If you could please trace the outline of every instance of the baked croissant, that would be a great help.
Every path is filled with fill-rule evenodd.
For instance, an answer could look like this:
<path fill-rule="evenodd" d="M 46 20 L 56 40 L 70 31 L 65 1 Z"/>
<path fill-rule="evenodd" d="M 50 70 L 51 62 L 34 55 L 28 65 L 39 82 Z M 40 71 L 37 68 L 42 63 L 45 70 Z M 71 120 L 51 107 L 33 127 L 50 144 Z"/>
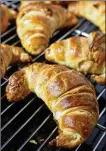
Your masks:
<path fill-rule="evenodd" d="M 12 20 L 16 19 L 17 13 L 17 12 L 9 8 L 5 5 L 4 4 L 0 4 L 1 12 L 1 22 L 0 29 L 2 33 L 6 30 L 8 26 L 8 22 L 11 20 Z"/>
<path fill-rule="evenodd" d="M 68 9 L 69 11 L 74 13 L 75 15 L 84 17 L 92 22 L 98 26 L 103 33 L 105 33 L 105 2 L 97 1 L 93 2 L 95 1 L 81 1 L 77 2 L 73 2 L 69 4 Z"/>
<path fill-rule="evenodd" d="M 53 32 L 59 28 L 61 28 L 67 26 L 72 26 L 76 24 L 77 22 L 77 18 L 72 14 L 68 13 L 66 9 L 61 6 L 57 5 L 40 3 L 35 4 L 31 3 L 30 5 L 30 3 L 27 5 L 24 6 L 19 13 L 17 19 L 17 32 L 23 46 L 26 50 L 28 52 L 33 55 L 36 55 L 43 51 L 48 45 L 49 41 L 49 40 L 52 36 Z"/>
<path fill-rule="evenodd" d="M 52 141 L 48 144 L 53 145 L 60 147 L 72 148 L 84 142 L 90 134 L 92 131 L 98 119 L 98 104 L 96 98 L 95 90 L 93 86 L 82 74 L 77 71 L 68 69 L 67 67 L 60 65 L 51 65 L 40 63 L 35 63 L 31 65 L 20 70 L 15 73 L 9 78 L 9 82 L 6 88 L 6 94 L 9 101 L 18 101 L 22 99 L 26 96 L 31 92 L 33 92 L 37 94 L 37 96 L 43 100 L 52 112 L 56 121 L 57 121 L 59 130 L 59 134 L 56 138 L 56 139 Z"/>
<path fill-rule="evenodd" d="M 53 62 L 57 63 L 62 64 L 75 69 L 81 72 L 86 73 L 90 73 L 92 74 L 91 78 L 93 78 L 97 83 L 101 84 L 105 84 L 105 50 L 106 52 L 105 45 L 105 35 L 102 35 L 104 34 L 97 32 L 93 32 L 95 33 L 91 33 L 88 37 L 76 36 L 74 36 L 65 40 L 58 42 L 55 43 L 45 50 L 45 58 L 50 61 Z"/>
<path fill-rule="evenodd" d="M 14 46 L 10 46 L 6 44 L 0 44 L 1 56 L 1 77 L 3 78 L 9 65 L 12 64 L 16 63 L 17 62 L 30 62 L 32 60 L 30 56 L 26 53 L 24 51 L 22 48 Z"/>

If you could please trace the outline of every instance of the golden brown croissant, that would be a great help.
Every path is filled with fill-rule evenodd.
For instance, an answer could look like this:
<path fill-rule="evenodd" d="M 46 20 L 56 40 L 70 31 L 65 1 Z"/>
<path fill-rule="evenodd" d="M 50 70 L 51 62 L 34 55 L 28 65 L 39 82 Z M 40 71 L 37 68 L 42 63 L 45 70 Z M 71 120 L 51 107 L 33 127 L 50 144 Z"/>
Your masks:
<path fill-rule="evenodd" d="M 1 12 L 1 23 L 0 27 L 1 25 L 0 29 L 2 33 L 3 32 L 7 29 L 8 25 L 8 22 L 11 20 L 16 19 L 17 14 L 16 11 L 13 10 L 9 8 L 5 5 L 4 4 L 0 4 Z"/>
<path fill-rule="evenodd" d="M 80 2 L 76 2 L 70 3 L 68 7 L 69 11 L 74 13 L 75 15 L 84 17 L 92 22 L 98 26 L 103 33 L 105 33 L 105 2 L 95 1 L 96 2 L 92 1 L 78 1 Z"/>
<path fill-rule="evenodd" d="M 97 82 L 101 84 L 105 84 L 105 49 L 105 35 L 101 34 L 103 33 L 93 32 L 95 33 L 91 33 L 88 37 L 74 36 L 70 38 L 53 44 L 48 48 L 46 49 L 45 54 L 46 59 L 52 62 L 53 62 L 65 65 L 73 68 L 81 72 L 85 73 L 89 73 L 94 74 L 90 77 L 93 78 Z"/>
<path fill-rule="evenodd" d="M 50 142 L 50 145 L 60 146 L 62 147 L 71 148 L 76 146 L 85 141 L 92 131 L 98 119 L 98 104 L 96 99 L 95 90 L 93 86 L 82 74 L 77 71 L 68 69 L 67 67 L 60 65 L 51 65 L 40 63 L 35 63 L 14 73 L 9 79 L 9 82 L 7 86 L 6 91 L 7 97 L 9 101 L 18 101 L 22 99 L 26 96 L 31 92 L 33 92 L 37 94 L 37 96 L 43 100 L 52 112 L 56 121 L 57 121 L 59 130 L 59 134 L 56 138 L 56 139 Z"/>
<path fill-rule="evenodd" d="M 30 56 L 26 53 L 24 51 L 22 48 L 14 46 L 10 46 L 6 44 L 0 44 L 1 56 L 1 77 L 5 77 L 4 76 L 9 65 L 10 64 L 16 63 L 19 62 L 30 62 L 32 60 Z"/>
<path fill-rule="evenodd" d="M 48 45 L 49 41 L 52 36 L 53 32 L 59 28 L 61 28 L 67 26 L 72 26 L 76 24 L 77 22 L 77 18 L 73 15 L 69 13 L 68 13 L 66 9 L 59 5 L 48 4 L 40 3 L 34 4 L 32 3 L 24 6 L 19 13 L 17 19 L 17 32 L 23 46 L 26 50 L 28 52 L 33 55 L 36 55 L 43 51 Z"/>

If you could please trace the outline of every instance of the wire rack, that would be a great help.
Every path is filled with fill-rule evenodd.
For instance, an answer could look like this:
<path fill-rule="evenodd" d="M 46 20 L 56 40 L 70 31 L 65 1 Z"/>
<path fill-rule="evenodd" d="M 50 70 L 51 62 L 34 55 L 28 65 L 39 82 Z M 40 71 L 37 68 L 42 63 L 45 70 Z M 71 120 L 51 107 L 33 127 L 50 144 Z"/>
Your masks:
<path fill-rule="evenodd" d="M 48 146 L 48 142 L 52 139 L 57 135 L 57 127 L 53 119 L 52 115 L 48 108 L 46 106 L 36 95 L 31 93 L 30 95 L 25 98 L 22 102 L 16 103 L 9 103 L 6 98 L 5 92 L 6 84 L 7 86 L 9 76 L 14 72 L 18 70 L 24 66 L 19 64 L 13 66 L 9 66 L 7 72 L 5 76 L 1 81 L 1 139 L 2 137 L 1 146 L 1 150 L 6 151 L 42 151 L 40 150 L 47 151 L 68 151 L 68 149 L 58 148 Z M 106 141 L 105 143 L 106 137 L 106 126 L 105 128 L 106 122 L 106 105 L 105 107 L 106 102 L 106 98 L 105 93 L 106 89 L 105 86 L 101 86 L 91 81 L 95 87 L 97 92 L 97 101 L 98 99 L 100 113 L 98 122 L 92 133 L 85 143 L 84 143 L 73 149 L 70 150 L 73 151 L 105 151 L 106 149 Z M 78 24 L 74 27 L 75 28 L 58 31 L 55 32 L 52 39 L 51 38 L 50 44 L 56 41 L 62 40 L 71 36 L 76 35 L 88 36 L 89 33 L 97 29 L 98 28 L 88 21 L 82 18 L 80 18 Z M 4 43 L 21 46 L 20 41 L 18 38 L 16 31 L 16 27 L 15 23 L 9 23 L 7 31 L 1 35 L 1 42 Z M 19 5 L 19 1 L 5 1 L 1 0 L 1 2 L 6 4 L 7 6 L 17 10 L 17 9 Z M 44 62 L 44 52 L 33 59 L 33 62 L 37 61 L 38 62 Z M 89 76 L 86 77 L 89 78 Z"/>

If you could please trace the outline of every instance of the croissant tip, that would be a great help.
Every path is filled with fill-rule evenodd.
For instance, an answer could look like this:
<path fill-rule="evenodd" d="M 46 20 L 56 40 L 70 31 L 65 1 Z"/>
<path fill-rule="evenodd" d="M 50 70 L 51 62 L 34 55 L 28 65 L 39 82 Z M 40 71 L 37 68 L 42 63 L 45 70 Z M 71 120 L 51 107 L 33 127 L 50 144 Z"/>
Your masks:
<path fill-rule="evenodd" d="M 56 146 L 56 139 L 53 139 L 53 140 L 49 142 L 49 146 Z"/>

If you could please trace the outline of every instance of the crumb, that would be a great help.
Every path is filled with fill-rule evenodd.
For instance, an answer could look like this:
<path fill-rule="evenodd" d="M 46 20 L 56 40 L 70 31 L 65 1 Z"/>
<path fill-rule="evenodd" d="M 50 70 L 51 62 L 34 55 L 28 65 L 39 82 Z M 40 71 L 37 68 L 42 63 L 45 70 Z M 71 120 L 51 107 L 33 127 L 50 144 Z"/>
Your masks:
<path fill-rule="evenodd" d="M 29 142 L 33 144 L 37 145 L 37 142 L 34 140 L 30 140 Z"/>

